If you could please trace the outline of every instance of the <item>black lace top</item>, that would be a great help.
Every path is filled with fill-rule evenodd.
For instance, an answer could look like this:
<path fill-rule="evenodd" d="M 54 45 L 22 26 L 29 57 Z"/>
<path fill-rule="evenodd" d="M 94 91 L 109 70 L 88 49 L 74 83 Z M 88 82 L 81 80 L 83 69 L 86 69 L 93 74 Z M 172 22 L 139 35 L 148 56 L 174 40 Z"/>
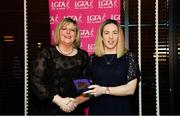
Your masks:
<path fill-rule="evenodd" d="M 127 52 L 126 54 L 119 58 L 116 57 L 116 54 L 108 54 L 104 56 L 100 57 L 96 57 L 94 54 L 90 59 L 91 59 L 88 67 L 87 74 L 92 80 L 94 84 L 97 84 L 103 86 L 110 87 L 123 85 L 136 78 L 139 80 L 140 72 L 138 64 L 137 59 L 133 53 L 131 52 Z M 105 115 L 114 115 L 131 114 L 129 110 L 128 96 L 116 96 L 106 95 L 102 95 L 98 97 L 93 97 L 90 102 L 90 106 L 89 113 L 95 115 L 100 115 L 98 114 Z"/>
<path fill-rule="evenodd" d="M 32 87 L 34 92 L 39 99 L 42 100 L 47 100 L 52 103 L 53 95 L 58 94 L 62 97 L 75 97 L 79 95 L 75 92 L 75 88 L 72 81 L 74 79 L 80 78 L 80 76 L 84 75 L 84 71 L 86 67 L 88 60 L 88 56 L 87 52 L 81 49 L 78 49 L 78 53 L 76 55 L 72 56 L 65 56 L 59 52 L 58 51 L 55 46 L 43 49 L 40 53 L 38 53 L 36 58 L 33 64 L 33 70 L 31 80 Z"/>

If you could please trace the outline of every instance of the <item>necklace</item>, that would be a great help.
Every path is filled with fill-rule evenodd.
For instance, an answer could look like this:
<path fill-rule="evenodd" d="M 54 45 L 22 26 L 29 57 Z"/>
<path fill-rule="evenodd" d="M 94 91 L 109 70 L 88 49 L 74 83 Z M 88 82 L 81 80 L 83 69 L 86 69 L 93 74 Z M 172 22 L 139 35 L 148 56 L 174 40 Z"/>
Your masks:
<path fill-rule="evenodd" d="M 67 55 L 73 54 L 71 53 L 75 50 L 73 48 L 70 52 L 66 53 L 64 53 L 61 49 L 60 50 L 58 46 L 56 46 L 57 50 L 64 55 L 69 56 Z"/>
<path fill-rule="evenodd" d="M 109 61 L 107 60 L 105 55 L 104 54 L 104 58 L 107 65 L 111 64 L 111 63 L 113 60 L 115 56 L 114 54 Z"/>

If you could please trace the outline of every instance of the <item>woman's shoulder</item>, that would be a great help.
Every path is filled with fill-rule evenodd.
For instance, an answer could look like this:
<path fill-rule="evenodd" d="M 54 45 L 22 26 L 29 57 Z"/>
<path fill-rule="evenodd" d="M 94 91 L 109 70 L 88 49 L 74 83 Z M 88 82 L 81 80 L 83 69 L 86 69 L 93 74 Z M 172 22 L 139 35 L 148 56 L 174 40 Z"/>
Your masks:
<path fill-rule="evenodd" d="M 38 49 L 41 51 L 46 51 L 52 49 L 56 48 L 55 47 L 54 45 L 48 45 L 50 46 L 45 46 Z"/>
<path fill-rule="evenodd" d="M 55 50 L 55 46 L 54 46 L 50 45 L 52 46 L 47 46 L 39 49 L 39 52 L 38 50 L 37 55 L 48 56 L 52 53 L 51 52 Z"/>
<path fill-rule="evenodd" d="M 78 51 L 82 53 L 87 53 L 87 51 L 81 48 L 77 48 Z"/>
<path fill-rule="evenodd" d="M 138 60 L 138 57 L 136 53 L 132 51 L 128 51 L 126 54 L 126 58 L 128 58 L 130 62 L 133 62 Z"/>
<path fill-rule="evenodd" d="M 77 49 L 80 54 L 85 55 L 86 55 L 87 57 L 88 53 L 86 50 L 79 48 Z"/>
<path fill-rule="evenodd" d="M 88 59 L 89 57 L 88 52 L 83 49 L 79 48 L 76 50 L 78 50 L 78 54 L 80 54 L 77 56 L 80 56 L 85 59 Z"/>
<path fill-rule="evenodd" d="M 135 57 L 136 56 L 135 52 L 129 50 L 126 52 L 126 56 L 131 57 Z"/>
<path fill-rule="evenodd" d="M 91 63 L 94 59 L 95 61 L 97 57 L 95 53 L 92 53 L 89 58 L 89 60 Z"/>

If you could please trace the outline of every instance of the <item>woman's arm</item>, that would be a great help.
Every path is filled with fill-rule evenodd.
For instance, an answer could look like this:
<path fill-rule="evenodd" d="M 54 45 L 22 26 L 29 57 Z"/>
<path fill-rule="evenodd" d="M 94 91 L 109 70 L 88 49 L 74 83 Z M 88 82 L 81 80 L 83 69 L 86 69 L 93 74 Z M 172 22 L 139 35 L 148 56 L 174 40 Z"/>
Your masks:
<path fill-rule="evenodd" d="M 127 84 L 119 86 L 113 87 L 107 87 L 108 90 L 105 91 L 106 93 L 111 95 L 118 96 L 122 96 L 133 95 L 135 91 L 137 83 L 137 79 L 132 79 L 134 80 L 129 81 Z M 109 91 L 109 93 L 106 92 Z"/>
<path fill-rule="evenodd" d="M 91 97 L 87 96 L 87 94 L 81 94 L 81 95 L 76 97 L 75 99 L 75 103 L 78 105 L 89 100 L 90 98 Z"/>
<path fill-rule="evenodd" d="M 126 84 L 114 87 L 107 87 L 96 85 L 92 85 L 88 87 L 92 90 L 89 90 L 83 93 L 86 94 L 90 94 L 95 96 L 99 96 L 103 94 L 106 94 L 116 96 L 122 96 L 133 95 L 135 91 L 137 83 L 137 79 L 136 78 L 130 81 Z"/>
<path fill-rule="evenodd" d="M 39 52 L 33 62 L 33 67 L 30 80 L 32 88 L 33 88 L 33 91 L 37 97 L 41 100 L 49 99 L 51 102 L 53 98 L 52 92 L 51 91 L 53 90 L 50 90 L 48 81 L 49 79 L 47 78 L 49 78 L 46 71 L 48 70 L 48 61 L 47 61 L 50 55 L 48 50 L 46 49 L 44 49 L 40 52 Z"/>

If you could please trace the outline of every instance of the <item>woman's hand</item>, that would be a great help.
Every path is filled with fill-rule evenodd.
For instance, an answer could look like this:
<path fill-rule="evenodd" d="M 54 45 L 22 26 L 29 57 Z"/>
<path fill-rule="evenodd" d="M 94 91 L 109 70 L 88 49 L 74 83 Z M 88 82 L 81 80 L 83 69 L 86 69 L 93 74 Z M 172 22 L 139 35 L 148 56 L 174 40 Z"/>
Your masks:
<path fill-rule="evenodd" d="M 107 88 L 102 86 L 96 85 L 91 85 L 87 88 L 91 89 L 87 91 L 82 94 L 87 94 L 94 95 L 96 97 L 101 96 L 99 95 L 105 94 L 106 89 Z"/>
<path fill-rule="evenodd" d="M 53 102 L 59 106 L 64 112 L 70 112 L 74 110 L 77 106 L 74 102 L 74 100 L 76 99 L 67 97 L 63 98 L 58 95 L 55 95 L 53 101 Z"/>
<path fill-rule="evenodd" d="M 61 106 L 59 107 L 65 112 L 72 112 L 74 110 L 76 110 L 74 109 L 78 106 L 77 105 L 74 98 L 71 98 L 67 97 L 66 98 L 62 98 L 66 101 L 65 104 L 64 106 L 64 104 Z M 67 98 L 67 101 L 66 100 Z"/>

